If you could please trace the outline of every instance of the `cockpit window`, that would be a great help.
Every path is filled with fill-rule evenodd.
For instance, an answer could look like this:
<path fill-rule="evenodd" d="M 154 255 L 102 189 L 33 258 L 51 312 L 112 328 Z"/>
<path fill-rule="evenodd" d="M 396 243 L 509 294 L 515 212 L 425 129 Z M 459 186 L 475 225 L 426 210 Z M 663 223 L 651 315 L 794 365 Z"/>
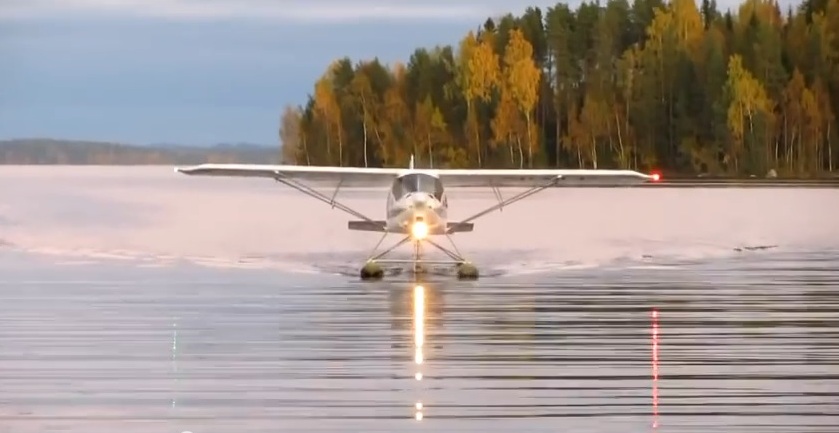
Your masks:
<path fill-rule="evenodd" d="M 395 180 L 392 192 L 394 197 L 397 199 L 408 193 L 415 192 L 425 192 L 430 194 L 438 200 L 442 200 L 443 190 L 443 186 L 441 181 L 437 178 L 428 174 L 418 173 L 413 173 L 401 177 Z"/>

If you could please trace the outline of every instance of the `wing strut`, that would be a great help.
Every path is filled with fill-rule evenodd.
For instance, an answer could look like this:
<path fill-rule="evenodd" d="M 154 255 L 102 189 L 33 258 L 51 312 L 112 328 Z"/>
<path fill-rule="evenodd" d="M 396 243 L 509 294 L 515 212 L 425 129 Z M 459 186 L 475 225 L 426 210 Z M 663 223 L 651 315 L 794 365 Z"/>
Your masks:
<path fill-rule="evenodd" d="M 504 205 L 503 197 L 498 187 L 493 186 L 492 189 L 496 197 L 499 202 L 499 210 L 503 210 L 503 203 Z"/>
<path fill-rule="evenodd" d="M 374 220 L 347 206 L 334 200 L 337 194 L 340 183 L 339 184 L 331 198 L 316 190 L 309 186 L 291 179 L 283 176 L 279 171 L 275 171 L 274 179 L 278 182 L 293 188 L 309 196 L 317 199 L 327 204 L 330 204 L 333 208 L 337 208 L 356 217 L 364 220 L 368 222 L 374 222 Z"/>
<path fill-rule="evenodd" d="M 332 208 L 334 209 L 336 204 L 335 199 L 336 198 L 341 186 L 343 183 L 344 179 L 342 177 L 341 179 L 336 187 L 331 199 Z"/>
<path fill-rule="evenodd" d="M 547 183 L 529 189 L 513 196 L 505 200 L 501 200 L 500 191 L 496 190 L 497 194 L 496 197 L 499 198 L 499 203 L 485 210 L 460 221 L 460 223 L 464 223 L 469 222 L 496 210 L 530 196 L 545 189 L 549 188 L 555 185 L 557 181 L 561 179 L 561 176 L 558 176 Z"/>

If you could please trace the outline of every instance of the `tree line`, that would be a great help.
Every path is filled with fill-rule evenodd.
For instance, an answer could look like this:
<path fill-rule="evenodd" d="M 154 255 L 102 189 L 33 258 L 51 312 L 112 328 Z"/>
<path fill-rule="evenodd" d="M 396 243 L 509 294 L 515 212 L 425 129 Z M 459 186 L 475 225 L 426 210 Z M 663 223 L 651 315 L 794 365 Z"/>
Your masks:
<path fill-rule="evenodd" d="M 671 0 L 609 0 L 603 3 L 584 2 L 575 10 L 560 2 L 545 11 L 531 6 L 522 15 L 491 18 L 464 36 L 457 45 L 415 49 L 406 64 L 385 65 L 376 58 L 354 62 L 347 57 L 334 61 L 314 85 L 314 91 L 303 106 L 287 106 L 281 117 L 282 161 L 292 164 L 354 166 L 405 166 L 412 153 L 418 166 L 488 168 L 625 168 L 644 171 L 655 169 L 668 173 L 722 175 L 765 175 L 771 170 L 786 176 L 811 177 L 833 172 L 839 162 L 839 129 L 836 125 L 839 102 L 839 0 L 806 0 L 799 8 L 782 11 L 774 0 L 745 0 L 736 12 L 718 10 L 714 0 Z"/>

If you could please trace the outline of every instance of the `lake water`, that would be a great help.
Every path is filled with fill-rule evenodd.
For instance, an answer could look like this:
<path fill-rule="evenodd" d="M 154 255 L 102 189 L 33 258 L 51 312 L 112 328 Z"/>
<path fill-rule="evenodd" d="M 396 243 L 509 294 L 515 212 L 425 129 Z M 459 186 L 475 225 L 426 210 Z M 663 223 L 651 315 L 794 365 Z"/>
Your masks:
<path fill-rule="evenodd" d="M 375 234 L 347 232 L 345 214 L 268 181 L 190 178 L 173 174 L 170 167 L 4 167 L 0 172 L 0 432 L 264 432 L 523 431 L 628 432 L 836 432 L 839 426 L 839 189 L 613 189 L 547 191 L 478 221 L 474 233 L 455 236 L 456 245 L 490 277 L 463 283 L 445 275 L 417 282 L 402 277 L 364 284 L 355 277 L 359 263 L 378 240 Z M 455 219 L 494 203 L 492 194 L 463 193 L 450 201 Z M 381 192 L 352 192 L 349 203 L 375 218 L 385 210 Z"/>

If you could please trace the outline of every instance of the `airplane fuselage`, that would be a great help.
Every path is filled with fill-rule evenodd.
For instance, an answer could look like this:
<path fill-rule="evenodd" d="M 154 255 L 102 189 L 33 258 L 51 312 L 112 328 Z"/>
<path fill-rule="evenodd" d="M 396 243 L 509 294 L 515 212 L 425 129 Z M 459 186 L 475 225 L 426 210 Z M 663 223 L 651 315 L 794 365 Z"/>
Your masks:
<path fill-rule="evenodd" d="M 394 179 L 388 194 L 386 209 L 386 230 L 390 232 L 411 234 L 415 237 L 423 237 L 427 235 L 441 235 L 446 233 L 448 218 L 448 201 L 444 187 L 441 181 L 437 176 L 420 171 L 409 170 Z"/>

